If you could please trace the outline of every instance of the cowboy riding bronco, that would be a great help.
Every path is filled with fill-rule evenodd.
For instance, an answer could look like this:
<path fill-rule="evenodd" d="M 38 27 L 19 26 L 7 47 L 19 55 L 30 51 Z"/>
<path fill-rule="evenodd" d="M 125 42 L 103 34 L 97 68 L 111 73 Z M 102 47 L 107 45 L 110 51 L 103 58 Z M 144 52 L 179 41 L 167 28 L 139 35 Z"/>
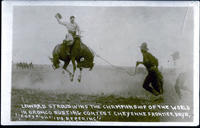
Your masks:
<path fill-rule="evenodd" d="M 90 48 L 83 43 L 80 38 L 80 31 L 79 26 L 75 23 L 74 18 L 76 17 L 72 16 L 70 18 L 70 23 L 61 21 L 62 17 L 58 12 L 55 16 L 59 24 L 64 25 L 67 29 L 68 30 L 66 36 L 66 37 L 61 44 L 57 44 L 54 48 L 52 54 L 53 58 L 49 57 L 49 58 L 53 64 L 52 67 L 55 69 L 59 68 L 59 66 L 60 60 L 64 62 L 63 69 L 68 72 L 72 82 L 73 80 L 76 69 L 77 68 L 81 69 L 78 78 L 79 83 L 81 80 L 81 73 L 83 68 L 89 68 L 91 71 L 94 65 L 93 60 L 94 62 L 94 55 Z M 69 66 L 70 61 L 72 62 L 73 66 L 73 73 L 70 72 L 67 68 L 68 64 Z"/>

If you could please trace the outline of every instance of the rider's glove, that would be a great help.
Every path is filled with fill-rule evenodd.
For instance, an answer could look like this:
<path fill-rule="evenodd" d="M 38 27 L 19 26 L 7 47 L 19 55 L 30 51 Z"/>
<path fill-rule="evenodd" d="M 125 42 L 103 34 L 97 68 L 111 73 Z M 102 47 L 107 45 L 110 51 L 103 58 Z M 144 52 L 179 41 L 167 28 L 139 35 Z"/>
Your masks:
<path fill-rule="evenodd" d="M 61 19 L 62 17 L 60 13 L 57 13 L 55 16 L 56 18 Z"/>

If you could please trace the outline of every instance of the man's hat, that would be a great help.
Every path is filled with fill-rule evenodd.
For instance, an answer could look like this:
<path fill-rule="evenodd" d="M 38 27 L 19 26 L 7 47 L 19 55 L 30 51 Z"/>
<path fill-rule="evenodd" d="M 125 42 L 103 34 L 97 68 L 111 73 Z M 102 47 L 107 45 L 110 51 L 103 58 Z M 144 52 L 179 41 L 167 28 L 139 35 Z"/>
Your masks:
<path fill-rule="evenodd" d="M 75 18 L 75 16 L 70 16 L 70 19 Z"/>
<path fill-rule="evenodd" d="M 147 47 L 147 43 L 145 42 L 141 44 L 140 49 L 148 51 L 149 49 Z"/>

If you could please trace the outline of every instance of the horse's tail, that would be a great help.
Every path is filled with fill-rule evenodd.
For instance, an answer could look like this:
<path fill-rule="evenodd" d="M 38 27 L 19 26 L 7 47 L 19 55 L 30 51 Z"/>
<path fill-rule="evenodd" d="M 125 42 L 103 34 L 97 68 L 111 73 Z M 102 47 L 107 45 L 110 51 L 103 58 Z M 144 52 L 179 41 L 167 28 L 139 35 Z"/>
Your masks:
<path fill-rule="evenodd" d="M 53 58 L 49 57 L 48 57 L 51 61 L 52 62 L 53 62 Z"/>
<path fill-rule="evenodd" d="M 94 50 L 90 48 L 89 48 L 94 58 L 95 55 L 97 55 L 95 51 L 94 53 Z"/>
<path fill-rule="evenodd" d="M 93 56 L 93 58 L 96 54 L 96 53 L 93 49 L 88 46 L 86 46 L 92 54 Z"/>

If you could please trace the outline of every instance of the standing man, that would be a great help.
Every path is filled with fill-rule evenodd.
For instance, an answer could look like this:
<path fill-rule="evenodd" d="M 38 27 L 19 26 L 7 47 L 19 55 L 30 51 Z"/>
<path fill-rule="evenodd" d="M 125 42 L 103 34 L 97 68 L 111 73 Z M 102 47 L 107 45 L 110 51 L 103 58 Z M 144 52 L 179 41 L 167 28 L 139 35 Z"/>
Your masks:
<path fill-rule="evenodd" d="M 143 84 L 143 88 L 150 92 L 154 95 L 156 96 L 163 93 L 163 78 L 161 73 L 159 72 L 158 67 L 158 62 L 157 58 L 155 58 L 152 54 L 148 52 L 147 44 L 145 41 L 140 47 L 140 49 L 142 53 L 143 57 L 143 61 L 141 62 L 137 61 L 136 64 L 136 68 L 139 64 L 143 64 L 146 68 L 148 72 L 148 74 L 145 79 Z M 151 83 L 152 87 L 150 85 Z"/>
<path fill-rule="evenodd" d="M 80 34 L 80 29 L 78 25 L 75 21 L 75 17 L 74 16 L 70 16 L 70 22 L 65 21 L 67 22 L 65 22 L 61 20 L 62 18 L 62 17 L 58 12 L 55 16 L 55 17 L 57 20 L 59 24 L 64 25 L 67 29 L 68 30 L 64 40 L 63 43 L 66 42 L 69 46 L 72 45 L 76 36 L 80 36 L 81 32 Z"/>

